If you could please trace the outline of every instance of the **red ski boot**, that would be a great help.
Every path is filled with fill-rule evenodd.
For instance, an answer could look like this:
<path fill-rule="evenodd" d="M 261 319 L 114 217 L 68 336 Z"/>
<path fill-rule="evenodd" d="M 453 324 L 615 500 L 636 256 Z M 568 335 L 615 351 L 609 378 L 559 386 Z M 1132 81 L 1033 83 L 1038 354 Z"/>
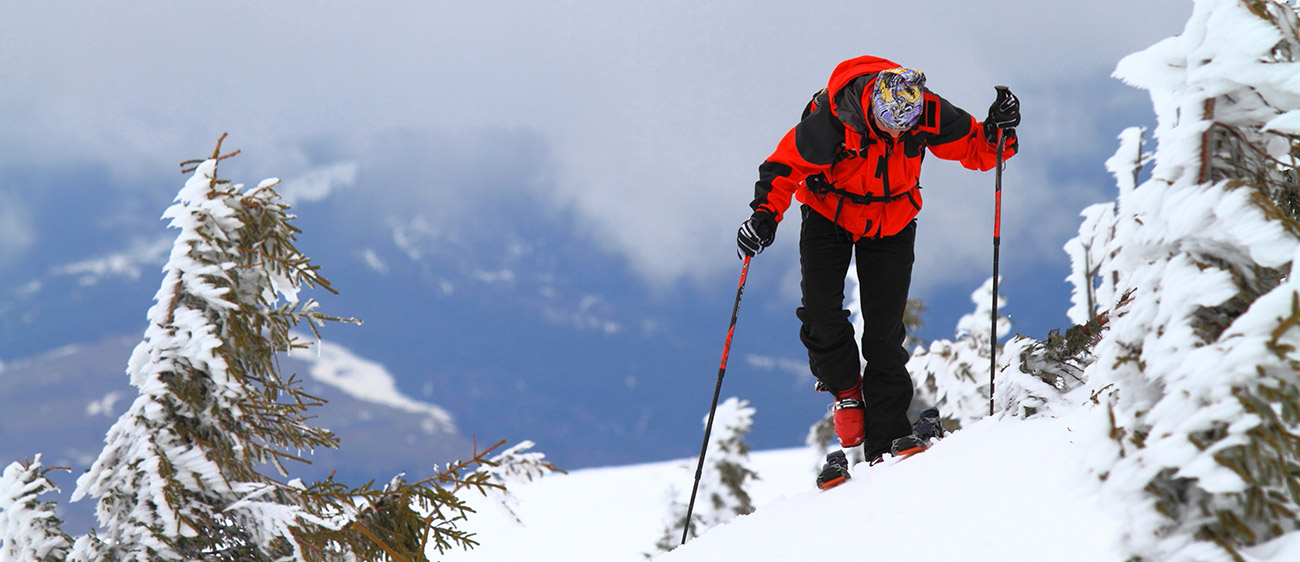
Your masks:
<path fill-rule="evenodd" d="M 833 422 L 835 432 L 841 443 L 842 447 L 847 448 L 859 445 L 864 441 L 864 405 L 862 394 L 861 385 L 859 384 L 847 390 L 837 392 L 834 407 Z"/>

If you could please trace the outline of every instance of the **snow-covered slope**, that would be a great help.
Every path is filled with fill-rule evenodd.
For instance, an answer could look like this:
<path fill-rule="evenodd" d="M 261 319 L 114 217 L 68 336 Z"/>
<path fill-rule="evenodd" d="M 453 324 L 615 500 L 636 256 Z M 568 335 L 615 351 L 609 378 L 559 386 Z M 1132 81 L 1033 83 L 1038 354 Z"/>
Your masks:
<path fill-rule="evenodd" d="M 830 492 L 819 492 L 813 487 L 815 454 L 803 448 L 753 453 L 752 464 L 761 477 L 751 491 L 759 510 L 712 529 L 678 549 L 654 558 L 666 562 L 745 562 L 835 560 L 1069 561 L 1092 562 L 1125 559 L 1114 548 L 1122 533 L 1119 512 L 1127 506 L 1101 503 L 1095 478 L 1084 473 L 1082 461 L 1091 453 L 1074 435 L 1105 428 L 1087 427 L 1085 419 L 1033 419 L 995 418 L 981 421 L 941 441 L 926 453 L 899 463 L 853 467 L 854 479 Z M 492 497 L 474 499 L 478 511 L 466 524 L 483 544 L 471 551 L 454 551 L 432 558 L 447 561 L 494 561 L 498 560 L 642 562 L 661 531 L 673 488 L 689 490 L 694 466 L 687 460 L 642 465 L 577 471 L 512 487 L 517 520 Z M 1300 540 L 1286 539 L 1247 551 L 1250 561 L 1300 560 Z"/>

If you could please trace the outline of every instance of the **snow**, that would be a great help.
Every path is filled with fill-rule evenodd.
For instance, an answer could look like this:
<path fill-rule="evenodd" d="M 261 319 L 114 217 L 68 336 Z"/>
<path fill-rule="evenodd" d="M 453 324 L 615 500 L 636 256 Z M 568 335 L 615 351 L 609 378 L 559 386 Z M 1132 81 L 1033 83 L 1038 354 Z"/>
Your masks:
<path fill-rule="evenodd" d="M 1109 295 L 1137 294 L 1131 306 L 1098 301 L 1098 309 L 1116 308 L 1108 334 L 1094 350 L 1096 359 L 1087 370 L 1088 387 L 1111 421 L 1115 447 L 1110 457 L 1097 456 L 1093 471 L 1105 478 L 1101 494 L 1128 504 L 1123 516 L 1133 529 L 1121 538 L 1126 553 L 1159 560 L 1219 560 L 1231 558 L 1205 537 L 1218 537 L 1228 544 L 1295 531 L 1295 520 L 1267 515 L 1295 511 L 1296 495 L 1273 491 L 1294 484 L 1294 476 L 1251 467 L 1277 456 L 1293 461 L 1293 453 L 1273 451 L 1274 435 L 1294 432 L 1294 420 L 1278 424 L 1269 419 L 1291 407 L 1273 389 L 1295 384 L 1295 330 L 1283 320 L 1300 286 L 1286 266 L 1296 255 L 1300 240 L 1271 199 L 1295 182 L 1264 162 L 1292 162 L 1288 140 L 1264 133 L 1266 125 L 1300 106 L 1296 64 L 1288 61 L 1300 45 L 1294 8 L 1280 3 L 1198 0 L 1184 33 L 1121 60 L 1115 76 L 1149 91 L 1159 119 L 1151 178 L 1134 187 L 1121 174 L 1135 166 L 1132 140 L 1108 163 L 1121 187 L 1111 232 L 1079 233 L 1086 240 L 1106 240 L 1106 253 L 1096 275 L 1110 284 Z M 1271 504 L 1262 512 L 1251 512 L 1251 497 Z M 1158 500 L 1172 503 L 1162 513 L 1154 507 Z"/>
<path fill-rule="evenodd" d="M 1300 134 L 1300 110 L 1292 110 L 1277 117 L 1265 124 L 1265 130 L 1275 131 L 1280 133 L 1289 134 Z"/>
<path fill-rule="evenodd" d="M 317 348 L 293 356 L 311 364 L 309 374 L 313 379 L 335 387 L 362 401 L 389 406 L 400 410 L 429 416 L 423 427 L 429 433 L 454 433 L 456 428 L 453 418 L 449 412 L 438 406 L 410 398 L 399 391 L 394 377 L 383 365 L 358 356 L 342 346 L 326 341 L 316 341 L 313 345 Z M 310 341 L 307 336 L 299 334 L 298 338 Z"/>
<path fill-rule="evenodd" d="M 859 548 L 879 560 L 917 560 L 1094 562 L 1125 559 L 1115 547 L 1127 530 L 1123 523 L 1129 504 L 1108 501 L 1085 468 L 1090 458 L 1110 453 L 1090 447 L 1080 434 L 1099 430 L 1093 417 L 1073 415 L 1056 418 L 990 418 L 975 423 L 937 443 L 927 452 L 906 460 L 872 467 L 857 464 L 848 483 L 824 493 L 814 488 L 816 453 L 807 447 L 751 453 L 752 467 L 759 475 L 750 492 L 758 511 L 713 528 L 676 550 L 653 558 L 665 562 L 767 561 L 865 559 L 852 553 Z M 489 498 L 475 497 L 470 504 L 478 511 L 464 524 L 482 544 L 471 551 L 450 551 L 434 557 L 446 562 L 512 560 L 642 562 L 662 530 L 662 514 L 670 500 L 669 490 L 690 487 L 694 469 L 693 458 L 666 462 L 576 471 L 510 487 L 517 500 L 510 512 Z M 1300 538 L 1290 535 L 1243 552 L 1247 562 L 1300 560 Z"/>
<path fill-rule="evenodd" d="M 49 531 L 56 523 L 55 514 L 49 505 L 42 505 L 43 500 L 38 497 L 57 488 L 44 477 L 45 469 L 41 462 L 41 454 L 26 463 L 14 462 L 0 471 L 0 537 L 11 538 L 0 544 L 0 562 L 21 562 L 50 559 L 66 551 L 70 543 L 68 536 Z"/>
<path fill-rule="evenodd" d="M 1007 418 L 980 421 L 937 443 L 930 451 L 899 463 L 876 466 L 855 465 L 851 481 L 829 492 L 819 492 L 813 487 L 818 456 L 806 447 L 752 453 L 752 465 L 759 477 L 751 492 L 758 511 L 712 529 L 683 547 L 654 559 L 669 562 L 836 560 L 857 549 L 869 550 L 873 559 L 907 560 L 924 551 L 924 560 L 1017 560 L 1092 561 L 1121 559 L 1109 547 L 1120 532 L 1115 515 L 1102 505 L 1078 460 L 1089 453 L 1073 436 L 1077 419 L 1018 420 Z M 598 560 L 609 562 L 645 560 L 643 555 L 659 532 L 668 489 L 690 487 L 694 463 L 685 460 L 634 466 L 584 470 L 565 475 L 554 475 L 516 487 L 518 521 L 483 497 L 472 503 L 480 511 L 465 524 L 483 544 L 471 551 L 448 552 L 439 557 L 445 561 L 502 560 Z"/>

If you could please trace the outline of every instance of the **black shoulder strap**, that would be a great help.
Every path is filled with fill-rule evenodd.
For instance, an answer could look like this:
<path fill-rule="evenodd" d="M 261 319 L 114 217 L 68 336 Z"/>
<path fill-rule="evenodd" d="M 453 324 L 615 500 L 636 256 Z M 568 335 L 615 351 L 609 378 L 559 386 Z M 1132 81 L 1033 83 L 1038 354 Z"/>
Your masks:
<path fill-rule="evenodd" d="M 819 105 L 817 99 L 823 96 L 827 93 L 826 87 L 815 93 L 805 107 L 802 113 L 800 120 L 806 119 Z"/>
<path fill-rule="evenodd" d="M 800 156 L 809 163 L 820 166 L 828 166 L 843 158 L 840 154 L 844 140 L 844 126 L 830 111 L 828 95 L 822 90 L 808 104 L 805 109 L 804 117 L 794 128 L 795 145 Z"/>

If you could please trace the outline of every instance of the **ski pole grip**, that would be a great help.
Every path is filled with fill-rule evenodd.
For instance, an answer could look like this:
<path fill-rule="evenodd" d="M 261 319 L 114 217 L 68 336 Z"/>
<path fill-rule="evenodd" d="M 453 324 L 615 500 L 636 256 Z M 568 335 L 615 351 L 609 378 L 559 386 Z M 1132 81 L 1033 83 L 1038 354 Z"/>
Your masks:
<path fill-rule="evenodd" d="M 1012 128 L 1019 124 L 1018 101 L 1007 85 L 995 85 L 996 98 L 990 109 L 989 118 L 994 121 L 996 128 L 1000 130 Z"/>

